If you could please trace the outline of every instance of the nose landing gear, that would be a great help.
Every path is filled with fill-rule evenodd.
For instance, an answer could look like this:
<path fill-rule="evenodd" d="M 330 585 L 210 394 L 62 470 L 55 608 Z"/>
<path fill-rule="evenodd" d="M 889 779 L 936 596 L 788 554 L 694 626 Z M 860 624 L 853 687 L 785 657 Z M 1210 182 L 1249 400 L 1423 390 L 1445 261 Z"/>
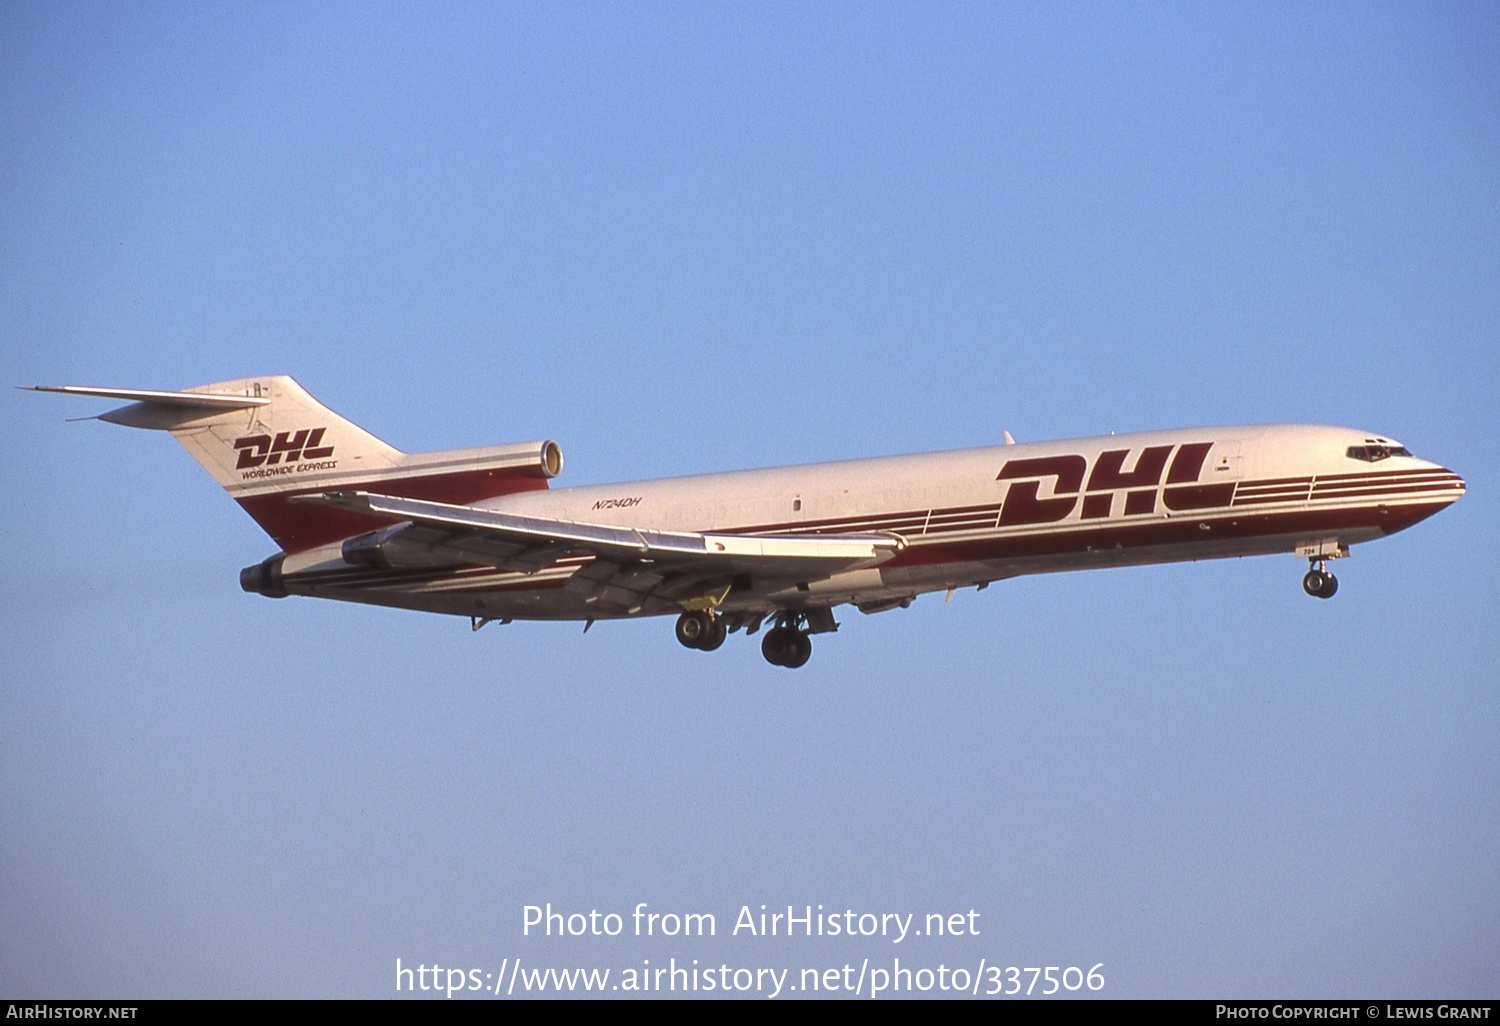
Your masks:
<path fill-rule="evenodd" d="M 1308 595 L 1322 599 L 1331 598 L 1337 592 L 1338 586 L 1337 578 L 1326 569 L 1326 559 L 1316 558 L 1311 561 L 1311 567 L 1304 577 L 1302 582 L 1304 590 Z"/>

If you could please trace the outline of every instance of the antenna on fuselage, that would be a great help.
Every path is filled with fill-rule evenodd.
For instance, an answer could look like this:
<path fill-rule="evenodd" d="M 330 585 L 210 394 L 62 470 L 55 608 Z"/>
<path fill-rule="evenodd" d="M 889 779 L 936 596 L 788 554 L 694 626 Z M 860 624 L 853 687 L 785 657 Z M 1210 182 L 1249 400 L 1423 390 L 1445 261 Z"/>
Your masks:
<path fill-rule="evenodd" d="M 1003 437 L 1005 445 L 1016 445 L 1015 441 L 1008 430 L 1003 432 Z"/>

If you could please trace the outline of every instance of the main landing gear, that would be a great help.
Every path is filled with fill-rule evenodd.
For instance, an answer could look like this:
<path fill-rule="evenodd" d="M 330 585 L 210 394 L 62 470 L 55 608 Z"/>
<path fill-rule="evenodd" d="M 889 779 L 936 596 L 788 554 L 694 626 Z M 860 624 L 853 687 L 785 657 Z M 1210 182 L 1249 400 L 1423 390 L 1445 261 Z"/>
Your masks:
<path fill-rule="evenodd" d="M 1326 569 L 1326 559 L 1318 558 L 1312 558 L 1311 567 L 1303 579 L 1303 588 L 1308 595 L 1322 599 L 1331 598 L 1337 592 L 1338 586 L 1337 578 Z"/>
<path fill-rule="evenodd" d="M 809 623 L 806 615 L 799 613 L 781 613 L 776 616 L 762 643 L 762 653 L 770 664 L 791 669 L 799 668 L 807 663 L 812 653 L 810 629 L 820 626 L 817 622 Z M 686 647 L 702 651 L 713 651 L 724 643 L 728 630 L 724 615 L 704 610 L 684 612 L 676 623 L 676 639 Z M 752 633 L 762 620 L 756 615 L 748 624 Z M 746 625 L 744 618 L 735 622 L 736 629 Z"/>
<path fill-rule="evenodd" d="M 812 653 L 812 644 L 809 634 L 792 623 L 779 622 L 767 632 L 762 643 L 762 651 L 765 658 L 770 664 L 791 669 L 799 668 L 807 663 Z"/>
<path fill-rule="evenodd" d="M 676 625 L 676 635 L 679 642 L 686 647 L 703 651 L 713 651 L 723 644 L 727 635 L 727 628 L 722 618 L 707 610 L 682 613 Z"/>

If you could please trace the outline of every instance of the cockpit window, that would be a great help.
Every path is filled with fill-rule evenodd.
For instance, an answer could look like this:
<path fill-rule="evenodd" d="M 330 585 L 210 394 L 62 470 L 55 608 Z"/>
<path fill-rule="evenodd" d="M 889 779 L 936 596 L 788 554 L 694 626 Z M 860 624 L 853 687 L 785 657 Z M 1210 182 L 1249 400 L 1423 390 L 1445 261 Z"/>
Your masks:
<path fill-rule="evenodd" d="M 1396 446 L 1371 443 L 1363 446 L 1352 446 L 1347 449 L 1347 457 L 1373 463 L 1395 456 L 1409 457 L 1413 455 L 1403 446 Z"/>

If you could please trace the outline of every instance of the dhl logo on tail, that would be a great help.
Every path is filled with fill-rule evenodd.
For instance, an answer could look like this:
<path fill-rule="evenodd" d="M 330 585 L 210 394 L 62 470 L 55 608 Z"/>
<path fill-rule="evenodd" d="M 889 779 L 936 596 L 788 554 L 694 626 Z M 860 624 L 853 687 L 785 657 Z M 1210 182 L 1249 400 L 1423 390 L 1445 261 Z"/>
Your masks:
<path fill-rule="evenodd" d="M 242 437 L 235 440 L 232 446 L 240 452 L 235 470 L 244 470 L 263 466 L 275 466 L 283 462 L 290 463 L 301 460 L 318 460 L 330 458 L 334 452 L 334 446 L 320 446 L 327 427 L 319 427 L 291 432 L 279 432 L 274 436 L 263 434 Z"/>

